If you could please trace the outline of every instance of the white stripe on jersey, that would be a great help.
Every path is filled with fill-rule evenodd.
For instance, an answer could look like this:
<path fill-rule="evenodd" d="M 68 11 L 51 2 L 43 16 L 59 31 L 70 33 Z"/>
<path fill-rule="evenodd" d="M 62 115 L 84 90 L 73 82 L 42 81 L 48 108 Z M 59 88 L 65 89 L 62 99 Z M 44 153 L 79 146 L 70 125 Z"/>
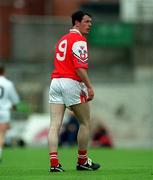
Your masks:
<path fill-rule="evenodd" d="M 87 42 L 83 41 L 78 41 L 74 43 L 72 49 L 73 54 L 77 57 L 80 61 L 85 62 L 88 60 L 88 53 L 87 46 Z"/>

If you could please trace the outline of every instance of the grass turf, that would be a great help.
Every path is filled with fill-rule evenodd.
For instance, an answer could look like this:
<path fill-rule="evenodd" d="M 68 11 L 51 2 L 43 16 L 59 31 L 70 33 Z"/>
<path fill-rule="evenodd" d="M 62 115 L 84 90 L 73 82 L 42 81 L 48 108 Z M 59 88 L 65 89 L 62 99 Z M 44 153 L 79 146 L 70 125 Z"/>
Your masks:
<path fill-rule="evenodd" d="M 153 179 L 153 155 L 151 150 L 137 150 L 113 149 L 93 148 L 89 149 L 89 154 L 92 159 L 96 162 L 100 163 L 103 166 L 97 171 L 87 171 L 79 172 L 75 170 L 76 163 L 77 157 L 76 158 L 77 149 L 70 147 L 59 149 L 59 157 L 63 166 L 66 171 L 63 173 L 55 173 L 49 174 L 49 165 L 48 152 L 47 148 L 8 148 L 4 149 L 3 160 L 0 164 L 0 180 L 51 180 L 49 179 L 58 180 L 118 180 L 149 180 Z"/>

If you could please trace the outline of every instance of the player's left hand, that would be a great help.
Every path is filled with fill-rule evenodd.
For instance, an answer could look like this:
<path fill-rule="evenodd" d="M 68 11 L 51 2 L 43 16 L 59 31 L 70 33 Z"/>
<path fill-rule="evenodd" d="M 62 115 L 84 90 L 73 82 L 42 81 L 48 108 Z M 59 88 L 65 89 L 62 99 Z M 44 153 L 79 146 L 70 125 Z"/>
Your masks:
<path fill-rule="evenodd" d="M 92 88 L 87 88 L 88 94 L 88 96 L 87 101 L 91 101 L 94 97 L 94 92 Z"/>

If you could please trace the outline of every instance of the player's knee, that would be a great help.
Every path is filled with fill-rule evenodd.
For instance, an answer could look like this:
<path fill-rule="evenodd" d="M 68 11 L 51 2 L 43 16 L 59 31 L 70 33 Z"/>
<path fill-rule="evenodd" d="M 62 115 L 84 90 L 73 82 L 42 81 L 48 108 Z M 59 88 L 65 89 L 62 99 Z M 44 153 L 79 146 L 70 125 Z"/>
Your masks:
<path fill-rule="evenodd" d="M 50 126 L 50 131 L 53 132 L 57 131 L 57 133 L 60 129 L 61 125 L 60 123 L 55 123 Z"/>
<path fill-rule="evenodd" d="M 90 122 L 88 121 L 84 121 L 79 125 L 87 129 L 90 129 L 91 125 L 90 127 Z"/>

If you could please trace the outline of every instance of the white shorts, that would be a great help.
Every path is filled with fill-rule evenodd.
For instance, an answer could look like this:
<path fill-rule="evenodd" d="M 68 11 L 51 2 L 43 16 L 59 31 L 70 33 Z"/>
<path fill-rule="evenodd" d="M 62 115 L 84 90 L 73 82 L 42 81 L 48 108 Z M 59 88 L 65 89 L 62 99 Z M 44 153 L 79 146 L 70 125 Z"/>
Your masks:
<path fill-rule="evenodd" d="M 87 101 L 87 90 L 85 84 L 69 78 L 53 78 L 50 85 L 49 96 L 49 103 L 65 104 L 67 108 L 68 107 L 72 105 L 83 103 Z"/>
<path fill-rule="evenodd" d="M 11 114 L 10 116 L 10 111 L 0 111 L 0 123 L 6 123 L 10 122 L 10 118 Z"/>

